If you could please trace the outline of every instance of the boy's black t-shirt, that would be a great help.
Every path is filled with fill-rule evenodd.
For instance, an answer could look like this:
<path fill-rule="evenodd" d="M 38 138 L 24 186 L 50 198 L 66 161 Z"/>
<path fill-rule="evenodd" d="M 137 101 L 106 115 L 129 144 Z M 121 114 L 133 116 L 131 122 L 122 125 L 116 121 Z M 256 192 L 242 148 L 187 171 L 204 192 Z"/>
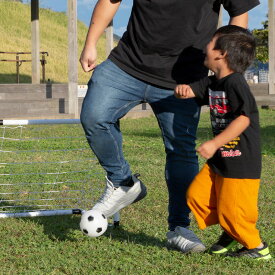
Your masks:
<path fill-rule="evenodd" d="M 254 98 L 247 83 L 242 74 L 238 73 L 233 73 L 219 80 L 214 77 L 207 77 L 190 85 L 196 96 L 206 104 L 210 105 L 210 112 L 213 134 L 217 135 L 223 131 L 234 119 L 241 115 L 247 116 L 250 120 L 250 124 L 246 130 L 237 138 L 219 148 L 213 157 L 207 161 L 215 173 L 227 178 L 235 178 L 260 179 L 261 169 L 260 131 L 259 122 L 259 116 L 257 106 Z"/>
<path fill-rule="evenodd" d="M 109 58 L 123 70 L 135 77 L 154 85 L 169 89 L 173 89 L 177 83 L 189 83 L 198 80 L 207 75 L 208 69 L 204 67 L 203 63 L 204 59 L 204 48 L 211 38 L 217 27 L 220 5 L 222 4 L 228 12 L 230 16 L 237 16 L 253 8 L 259 4 L 258 0 L 179 0 L 134 0 L 132 10 L 127 29 L 117 46 L 111 53 Z"/>

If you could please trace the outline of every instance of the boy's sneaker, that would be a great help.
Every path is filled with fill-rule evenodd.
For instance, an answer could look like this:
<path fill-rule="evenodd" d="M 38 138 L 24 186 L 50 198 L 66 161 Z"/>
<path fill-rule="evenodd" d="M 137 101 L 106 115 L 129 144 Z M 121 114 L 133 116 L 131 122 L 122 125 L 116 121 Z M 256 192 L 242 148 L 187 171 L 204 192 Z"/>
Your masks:
<path fill-rule="evenodd" d="M 110 217 L 123 208 L 142 199 L 146 196 L 147 192 L 145 185 L 137 178 L 140 174 L 132 175 L 132 184 L 129 186 L 117 186 L 119 187 L 114 186 L 112 182 L 106 177 L 107 181 L 106 186 L 104 192 L 100 198 L 92 208 L 94 210 L 98 210 L 103 213 L 106 217 Z"/>
<path fill-rule="evenodd" d="M 244 247 L 235 252 L 228 253 L 224 256 L 235 257 L 245 257 L 252 258 L 258 260 L 267 260 L 272 258 L 271 253 L 270 255 L 269 249 L 267 243 L 263 242 L 264 246 L 261 248 L 248 249 Z"/>
<path fill-rule="evenodd" d="M 169 231 L 166 236 L 167 236 L 168 246 L 170 248 L 174 248 L 179 250 L 184 253 L 195 252 L 202 252 L 206 249 L 204 245 L 201 241 L 192 231 L 188 229 L 183 227 L 177 226 L 174 231 Z"/>
<path fill-rule="evenodd" d="M 226 253 L 231 249 L 238 244 L 238 242 L 232 238 L 225 232 L 223 232 L 218 241 L 214 244 L 212 246 L 209 250 L 210 253 L 213 254 L 222 254 Z"/>

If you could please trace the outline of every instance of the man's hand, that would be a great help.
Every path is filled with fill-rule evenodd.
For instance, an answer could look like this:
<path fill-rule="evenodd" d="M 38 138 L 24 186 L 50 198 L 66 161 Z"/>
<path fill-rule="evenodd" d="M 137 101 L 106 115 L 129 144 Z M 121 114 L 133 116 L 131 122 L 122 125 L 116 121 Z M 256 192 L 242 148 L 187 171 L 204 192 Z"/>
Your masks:
<path fill-rule="evenodd" d="M 181 84 L 179 86 L 178 84 L 174 90 L 174 95 L 176 98 L 185 99 L 195 97 L 195 95 L 192 90 L 190 86 L 189 85 Z"/>
<path fill-rule="evenodd" d="M 213 140 L 209 140 L 204 143 L 197 148 L 197 151 L 203 158 L 208 159 L 212 157 L 214 155 L 218 148 L 214 141 Z"/>
<path fill-rule="evenodd" d="M 97 53 L 96 47 L 89 47 L 89 49 L 87 49 L 86 46 L 83 50 L 79 60 L 83 69 L 84 72 L 89 72 L 95 69 L 96 65 Z"/>

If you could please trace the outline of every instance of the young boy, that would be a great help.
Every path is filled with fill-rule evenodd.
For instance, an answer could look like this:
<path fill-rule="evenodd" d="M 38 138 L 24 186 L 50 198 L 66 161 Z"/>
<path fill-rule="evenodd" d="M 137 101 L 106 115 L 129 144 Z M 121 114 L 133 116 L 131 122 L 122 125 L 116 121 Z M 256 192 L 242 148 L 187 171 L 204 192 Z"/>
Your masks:
<path fill-rule="evenodd" d="M 187 193 L 187 202 L 197 221 L 201 230 L 216 223 L 221 225 L 223 232 L 219 239 L 210 249 L 210 253 L 236 257 L 245 256 L 260 259 L 271 259 L 267 243 L 261 241 L 256 225 L 258 214 L 257 203 L 261 169 L 261 156 L 259 136 L 259 123 L 258 112 L 255 100 L 242 74 L 254 59 L 255 51 L 255 40 L 249 31 L 240 27 L 230 25 L 218 29 L 207 46 L 205 64 L 215 75 L 187 85 L 178 85 L 175 89 L 175 97 L 180 98 L 186 98 L 197 97 L 203 104 L 209 104 L 213 134 L 214 138 L 200 145 L 197 150 L 202 157 L 206 158 L 207 162 L 191 184 Z M 244 247 L 234 252 L 228 251 L 239 242 Z"/>

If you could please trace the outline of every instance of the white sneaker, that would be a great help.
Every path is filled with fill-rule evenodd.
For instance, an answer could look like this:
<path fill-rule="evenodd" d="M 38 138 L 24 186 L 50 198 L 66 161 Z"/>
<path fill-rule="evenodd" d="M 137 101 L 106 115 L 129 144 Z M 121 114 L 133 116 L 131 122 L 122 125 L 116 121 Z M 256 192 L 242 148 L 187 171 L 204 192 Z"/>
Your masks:
<path fill-rule="evenodd" d="M 115 187 L 111 181 L 106 177 L 107 181 L 104 193 L 92 208 L 94 210 L 98 210 L 103 213 L 106 217 L 110 217 L 123 208 L 144 198 L 147 193 L 145 185 L 137 178 L 140 174 L 136 174 L 132 176 L 134 184 L 131 186 L 123 186 Z"/>
<path fill-rule="evenodd" d="M 168 246 L 171 248 L 175 248 L 179 250 L 184 253 L 193 252 L 203 252 L 206 248 L 199 238 L 190 230 L 186 228 L 178 226 L 177 226 L 174 231 L 169 231 L 166 236 L 167 236 Z"/>

